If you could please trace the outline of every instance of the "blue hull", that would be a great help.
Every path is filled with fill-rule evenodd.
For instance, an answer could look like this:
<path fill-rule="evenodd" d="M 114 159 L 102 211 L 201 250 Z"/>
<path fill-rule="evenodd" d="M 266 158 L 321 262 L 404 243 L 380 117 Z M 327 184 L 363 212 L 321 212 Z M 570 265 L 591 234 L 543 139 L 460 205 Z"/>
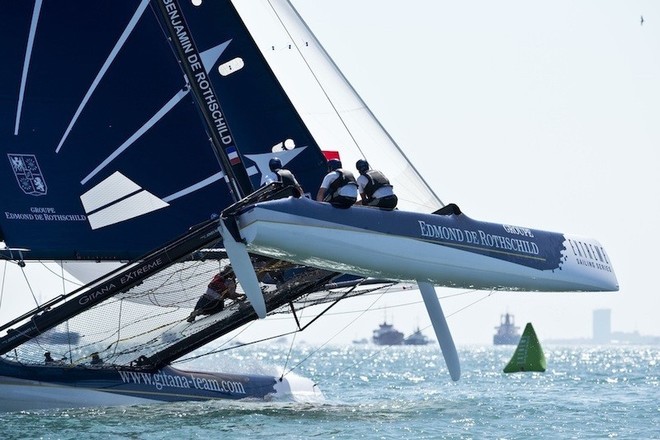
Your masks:
<path fill-rule="evenodd" d="M 426 281 L 439 286 L 470 288 L 533 291 L 618 291 L 618 283 L 611 263 L 602 245 L 595 240 L 516 226 L 478 221 L 469 218 L 453 205 L 438 214 L 425 214 L 398 210 L 390 211 L 358 206 L 345 209 L 334 208 L 330 205 L 305 199 L 286 198 L 246 206 L 232 216 L 248 251 L 311 266 L 357 275 L 398 280 Z"/>
<path fill-rule="evenodd" d="M 30 409 L 141 404 L 161 402 L 194 401 L 221 399 L 255 399 L 262 400 L 284 395 L 291 391 L 287 380 L 281 381 L 273 376 L 245 375 L 185 371 L 167 367 L 157 370 L 147 370 L 140 368 L 112 367 L 104 366 L 98 367 L 58 365 L 28 366 L 0 359 L 0 387 L 3 391 L 0 410 L 11 411 Z"/>

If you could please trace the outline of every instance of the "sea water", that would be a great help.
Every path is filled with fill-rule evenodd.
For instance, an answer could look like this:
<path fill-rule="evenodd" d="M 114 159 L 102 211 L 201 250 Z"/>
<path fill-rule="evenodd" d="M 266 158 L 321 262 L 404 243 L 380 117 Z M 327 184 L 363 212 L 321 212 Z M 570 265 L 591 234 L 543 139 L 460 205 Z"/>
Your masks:
<path fill-rule="evenodd" d="M 258 369 L 285 369 L 288 378 L 297 375 L 315 380 L 326 398 L 316 402 L 274 401 L 268 402 L 193 402 L 122 407 L 36 411 L 0 414 L 0 437 L 4 439 L 196 439 L 275 439 L 309 439 L 560 439 L 575 438 L 660 439 L 660 346 L 544 347 L 548 368 L 545 373 L 504 374 L 502 370 L 511 357 L 515 347 L 459 347 L 462 370 L 461 381 L 451 382 L 437 346 L 412 347 L 408 346 L 384 347 L 365 345 L 320 348 L 307 346 L 290 350 L 288 346 L 277 346 L 242 348 L 223 355 L 223 363 Z M 215 358 L 199 361 L 205 369 L 226 370 Z"/>

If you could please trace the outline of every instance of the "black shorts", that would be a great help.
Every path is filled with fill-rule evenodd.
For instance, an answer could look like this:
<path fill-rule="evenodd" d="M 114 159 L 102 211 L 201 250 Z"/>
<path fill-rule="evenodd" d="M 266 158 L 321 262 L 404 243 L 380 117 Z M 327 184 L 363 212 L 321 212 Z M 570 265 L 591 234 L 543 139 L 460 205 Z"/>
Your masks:
<path fill-rule="evenodd" d="M 391 195 L 380 198 L 373 199 L 367 203 L 368 206 L 372 206 L 384 209 L 392 210 L 396 208 L 398 201 L 397 195 Z"/>
<path fill-rule="evenodd" d="M 202 296 L 198 301 L 194 309 L 197 315 L 209 315 L 217 313 L 224 309 L 224 299 L 212 299 L 205 296 Z"/>
<path fill-rule="evenodd" d="M 337 196 L 328 201 L 333 205 L 331 206 L 344 209 L 351 207 L 356 202 L 356 198 L 352 197 L 342 196 Z"/>

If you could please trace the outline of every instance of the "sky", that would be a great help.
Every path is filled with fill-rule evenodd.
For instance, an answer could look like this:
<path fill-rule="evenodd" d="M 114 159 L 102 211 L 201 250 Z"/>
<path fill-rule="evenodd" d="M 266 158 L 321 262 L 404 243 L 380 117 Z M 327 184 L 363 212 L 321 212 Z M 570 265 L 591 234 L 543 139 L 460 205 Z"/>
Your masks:
<path fill-rule="evenodd" d="M 612 309 L 612 330 L 660 336 L 660 295 L 656 294 L 655 275 L 659 270 L 655 252 L 660 246 L 656 225 L 660 213 L 658 173 L 660 130 L 660 1 L 601 1 L 595 0 L 539 2 L 520 1 L 368 0 L 293 0 L 293 4 L 362 98 L 444 203 L 455 203 L 473 219 L 593 237 L 601 241 L 613 263 L 621 287 L 618 293 L 528 293 L 482 292 L 437 288 L 438 294 L 457 346 L 492 343 L 492 336 L 502 313 L 513 313 L 519 326 L 532 322 L 540 339 L 590 338 L 592 334 L 592 314 L 595 309 Z M 407 291 L 345 301 L 296 338 L 313 343 L 345 343 L 370 336 L 384 318 L 408 335 L 418 326 L 430 337 L 434 337 L 419 292 Z M 293 329 L 291 322 L 271 317 L 250 327 L 241 339 Z"/>
<path fill-rule="evenodd" d="M 612 330 L 660 336 L 660 322 L 654 312 L 660 310 L 656 284 L 660 192 L 658 173 L 660 135 L 660 3 L 652 1 L 473 1 L 453 2 L 438 0 L 293 0 L 295 6 L 347 78 L 445 204 L 453 202 L 474 219 L 593 237 L 602 243 L 613 262 L 620 286 L 618 293 L 536 293 L 470 292 L 437 288 L 457 344 L 490 344 L 501 313 L 513 313 L 519 326 L 531 321 L 541 339 L 591 338 L 593 309 L 611 309 Z M 386 295 L 337 338 L 368 337 L 385 316 L 406 334 L 429 323 L 417 291 Z"/>

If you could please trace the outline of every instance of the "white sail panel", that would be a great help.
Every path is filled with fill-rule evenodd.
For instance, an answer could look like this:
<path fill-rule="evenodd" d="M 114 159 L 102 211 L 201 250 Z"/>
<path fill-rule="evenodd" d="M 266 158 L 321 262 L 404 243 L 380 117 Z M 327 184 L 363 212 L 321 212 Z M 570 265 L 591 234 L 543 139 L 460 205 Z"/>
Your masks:
<path fill-rule="evenodd" d="M 323 150 L 338 150 L 345 168 L 353 170 L 357 159 L 366 158 L 373 168 L 383 171 L 394 186 L 401 208 L 419 211 L 433 211 L 444 205 L 423 179 L 336 66 L 291 4 L 285 0 L 233 0 L 235 5 L 264 56 L 310 131 Z"/>
<path fill-rule="evenodd" d="M 111 203 L 115 200 L 120 199 L 140 190 L 142 188 L 119 172 L 116 172 L 88 191 L 81 195 L 80 199 L 87 213 L 92 212 L 106 205 Z"/>
<path fill-rule="evenodd" d="M 117 223 L 155 211 L 170 205 L 147 191 L 141 191 L 133 195 L 126 199 L 124 199 L 88 216 L 88 219 L 92 229 L 96 229 Z"/>

